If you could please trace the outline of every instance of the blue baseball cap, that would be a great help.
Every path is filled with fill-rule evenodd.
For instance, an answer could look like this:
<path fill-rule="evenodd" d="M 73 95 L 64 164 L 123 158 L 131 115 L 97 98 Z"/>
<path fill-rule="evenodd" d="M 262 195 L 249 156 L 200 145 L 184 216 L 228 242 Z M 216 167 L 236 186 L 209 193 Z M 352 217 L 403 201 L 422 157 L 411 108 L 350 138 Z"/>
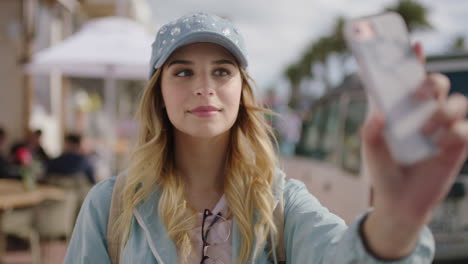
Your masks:
<path fill-rule="evenodd" d="M 246 69 L 248 65 L 247 58 L 247 54 L 244 41 L 238 30 L 231 22 L 216 15 L 201 12 L 187 15 L 186 15 L 161 27 L 157 33 L 156 38 L 152 45 L 152 53 L 150 63 L 150 67 L 149 78 L 151 78 L 155 71 L 162 66 L 174 51 L 179 48 L 186 45 L 196 43 L 205 42 L 217 44 L 227 49 L 238 61 L 241 67 Z"/>

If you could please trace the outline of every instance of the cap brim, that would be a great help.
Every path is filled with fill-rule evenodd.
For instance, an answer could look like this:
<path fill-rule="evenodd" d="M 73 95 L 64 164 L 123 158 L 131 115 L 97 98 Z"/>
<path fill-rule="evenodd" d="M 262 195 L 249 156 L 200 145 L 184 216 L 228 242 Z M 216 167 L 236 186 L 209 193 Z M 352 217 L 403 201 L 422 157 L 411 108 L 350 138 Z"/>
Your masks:
<path fill-rule="evenodd" d="M 204 31 L 199 32 L 194 32 L 180 39 L 167 50 L 154 66 L 153 72 L 162 66 L 174 51 L 183 46 L 195 43 L 212 43 L 217 44 L 227 49 L 237 59 L 240 64 L 241 68 L 247 68 L 247 58 L 243 54 L 239 47 L 228 38 L 220 34 L 214 32 Z"/>

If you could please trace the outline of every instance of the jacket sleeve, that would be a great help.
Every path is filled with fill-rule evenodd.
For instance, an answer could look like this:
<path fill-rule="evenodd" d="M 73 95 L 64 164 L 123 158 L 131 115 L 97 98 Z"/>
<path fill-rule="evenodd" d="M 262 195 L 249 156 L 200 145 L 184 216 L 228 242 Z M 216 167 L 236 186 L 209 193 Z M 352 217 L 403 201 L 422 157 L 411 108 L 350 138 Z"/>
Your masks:
<path fill-rule="evenodd" d="M 101 182 L 94 186 L 89 192 L 83 203 L 75 225 L 74 229 L 66 255 L 64 263 L 67 264 L 92 264 L 90 263 L 111 264 L 110 259 L 107 253 L 106 233 L 109 214 L 110 203 L 112 198 L 112 193 L 115 182 L 115 176 Z"/>
<path fill-rule="evenodd" d="M 407 256 L 401 259 L 393 261 L 389 261 L 379 260 L 366 250 L 359 233 L 359 227 L 366 214 L 360 217 L 348 228 L 343 220 L 330 212 L 324 207 L 319 202 L 314 196 L 310 194 L 305 186 L 302 182 L 295 180 L 288 180 L 285 187 L 284 198 L 285 196 L 285 220 L 284 239 L 287 261 L 289 263 L 338 264 L 420 264 L 431 263 L 434 253 L 434 241 L 431 233 L 426 226 L 421 233 L 419 241 L 414 250 Z"/>

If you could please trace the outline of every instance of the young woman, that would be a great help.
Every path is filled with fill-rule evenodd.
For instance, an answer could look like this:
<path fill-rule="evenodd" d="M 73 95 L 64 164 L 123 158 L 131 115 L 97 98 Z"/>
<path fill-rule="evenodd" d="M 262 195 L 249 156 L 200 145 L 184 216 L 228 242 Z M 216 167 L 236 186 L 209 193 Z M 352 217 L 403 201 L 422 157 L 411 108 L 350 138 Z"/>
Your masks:
<path fill-rule="evenodd" d="M 401 167 L 392 160 L 383 137 L 384 118 L 377 113 L 371 115 L 363 126 L 362 132 L 365 163 L 372 178 L 375 192 L 374 209 L 365 213 L 349 227 L 338 217 L 327 211 L 307 190 L 302 182 L 287 179 L 278 167 L 278 159 L 271 141 L 271 132 L 263 117 L 265 110 L 256 102 L 250 79 L 246 71 L 247 58 L 242 38 L 231 23 L 213 15 L 198 13 L 180 18 L 162 27 L 157 34 L 152 53 L 150 81 L 142 97 L 138 113 L 140 124 L 139 140 L 128 171 L 118 177 L 125 177 L 125 184 L 121 193 L 122 209 L 114 226 L 108 227 L 109 214 L 116 177 L 101 182 L 92 189 L 83 205 L 67 253 L 65 263 L 111 263 L 109 253 L 109 234 L 117 234 L 122 250 L 112 263 L 276 263 L 282 260 L 275 249 L 284 248 L 287 263 L 429 263 L 434 253 L 434 241 L 425 225 L 429 220 L 433 209 L 447 192 L 466 157 L 468 126 L 465 120 L 467 100 L 459 95 L 447 96 L 449 85 L 448 79 L 439 74 L 430 74 L 417 96 L 422 99 L 436 95 L 440 102 L 440 106 L 423 131 L 428 135 L 439 135 L 440 154 L 430 159 L 408 167 Z M 274 214 L 280 208 L 285 221 L 276 221 Z M 422 58 L 421 46 L 416 45 L 415 52 Z"/>

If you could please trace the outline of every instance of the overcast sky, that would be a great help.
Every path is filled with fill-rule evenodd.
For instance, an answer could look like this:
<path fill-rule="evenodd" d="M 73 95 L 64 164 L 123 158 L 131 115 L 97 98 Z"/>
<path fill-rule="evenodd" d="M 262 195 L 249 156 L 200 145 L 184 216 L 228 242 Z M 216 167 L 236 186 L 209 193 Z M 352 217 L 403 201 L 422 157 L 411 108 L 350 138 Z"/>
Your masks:
<path fill-rule="evenodd" d="M 308 44 L 329 32 L 337 15 L 353 17 L 371 14 L 383 10 L 385 6 L 393 5 L 397 0 L 245 0 L 228 1 L 222 0 L 148 0 L 151 4 L 154 22 L 156 28 L 178 17 L 190 12 L 200 11 L 211 12 L 231 19 L 239 28 L 245 39 L 250 58 L 249 71 L 258 84 L 262 88 L 278 83 L 286 66 L 297 59 Z M 429 18 L 435 30 L 415 34 L 412 39 L 421 40 L 428 54 L 442 53 L 457 34 L 468 35 L 468 0 L 420 0 L 424 4 L 430 8 Z"/>

